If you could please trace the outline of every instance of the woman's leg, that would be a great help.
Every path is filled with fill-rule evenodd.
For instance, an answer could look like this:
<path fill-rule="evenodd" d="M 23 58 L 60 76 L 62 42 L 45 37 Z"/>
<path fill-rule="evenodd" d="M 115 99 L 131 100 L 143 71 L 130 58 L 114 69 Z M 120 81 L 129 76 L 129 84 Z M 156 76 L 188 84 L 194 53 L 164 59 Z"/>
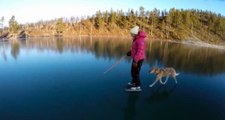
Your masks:
<path fill-rule="evenodd" d="M 137 66 L 133 66 L 133 62 L 132 64 L 131 71 L 132 78 L 132 82 L 133 82 L 135 86 L 140 86 L 141 85 L 140 78 L 140 74 L 139 76 L 141 68 L 141 67 L 144 60 L 139 60 L 137 64 Z M 134 63 L 134 60 L 133 61 Z"/>

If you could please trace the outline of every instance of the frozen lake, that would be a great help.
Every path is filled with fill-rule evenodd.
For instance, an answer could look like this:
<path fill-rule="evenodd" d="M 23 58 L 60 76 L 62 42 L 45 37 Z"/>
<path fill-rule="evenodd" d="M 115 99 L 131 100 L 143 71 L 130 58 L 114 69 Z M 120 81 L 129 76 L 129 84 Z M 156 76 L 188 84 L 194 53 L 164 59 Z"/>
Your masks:
<path fill-rule="evenodd" d="M 112 70 L 106 74 L 102 74 L 106 70 L 123 56 L 129 49 L 131 42 L 130 40 L 124 40 L 104 38 L 69 38 L 36 38 L 20 41 L 0 42 L 0 120 L 101 120 L 151 120 L 161 119 L 164 120 L 178 119 L 177 120 L 211 119 L 212 120 L 225 119 L 225 51 L 216 49 L 185 45 L 174 43 L 157 41 L 153 42 L 147 41 L 146 59 L 143 64 L 141 72 L 142 92 L 138 93 L 129 93 L 124 91 L 124 88 L 131 79 L 130 73 L 131 59 L 128 57 Z M 170 78 L 166 85 L 162 86 L 158 82 L 152 89 L 147 86 L 152 83 L 155 78 L 154 74 L 148 74 L 149 69 L 154 66 L 162 67 L 169 66 L 174 67 L 180 74 L 177 78 L 179 83 L 175 85 L 174 81 Z"/>

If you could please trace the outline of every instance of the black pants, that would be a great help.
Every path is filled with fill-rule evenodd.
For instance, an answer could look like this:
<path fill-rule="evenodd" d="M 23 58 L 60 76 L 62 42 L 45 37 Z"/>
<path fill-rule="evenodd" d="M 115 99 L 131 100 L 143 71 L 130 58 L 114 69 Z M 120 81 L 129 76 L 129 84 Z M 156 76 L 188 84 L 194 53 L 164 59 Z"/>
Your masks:
<path fill-rule="evenodd" d="M 140 78 L 140 74 L 139 76 L 141 68 L 141 67 L 144 60 L 139 60 L 137 64 L 137 66 L 133 66 L 134 59 L 131 66 L 131 72 L 132 80 L 132 84 L 133 82 L 135 86 L 140 86 L 141 85 Z"/>

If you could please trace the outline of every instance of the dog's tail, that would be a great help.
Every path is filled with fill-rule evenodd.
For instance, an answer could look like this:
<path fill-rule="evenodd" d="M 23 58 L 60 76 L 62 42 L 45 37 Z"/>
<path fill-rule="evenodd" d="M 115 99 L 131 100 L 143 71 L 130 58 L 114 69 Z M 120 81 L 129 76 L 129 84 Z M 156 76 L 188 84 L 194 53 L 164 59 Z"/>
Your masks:
<path fill-rule="evenodd" d="M 181 73 L 176 73 L 176 77 L 177 76 Z"/>

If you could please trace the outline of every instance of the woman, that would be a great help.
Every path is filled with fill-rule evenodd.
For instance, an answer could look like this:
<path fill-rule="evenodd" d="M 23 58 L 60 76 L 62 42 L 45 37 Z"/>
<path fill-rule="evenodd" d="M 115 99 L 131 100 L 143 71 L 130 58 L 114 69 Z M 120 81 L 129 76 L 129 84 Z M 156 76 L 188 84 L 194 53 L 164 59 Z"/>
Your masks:
<path fill-rule="evenodd" d="M 145 58 L 145 54 L 146 42 L 145 43 L 146 33 L 143 31 L 141 29 L 140 31 L 138 26 L 134 26 L 130 31 L 131 35 L 133 39 L 131 50 L 127 53 L 127 56 L 131 56 L 133 59 L 131 67 L 131 71 L 132 81 L 127 84 L 131 86 L 131 87 L 125 90 L 128 91 L 141 91 L 141 89 L 140 84 L 141 86 L 140 77 L 140 72 L 142 64 Z"/>

